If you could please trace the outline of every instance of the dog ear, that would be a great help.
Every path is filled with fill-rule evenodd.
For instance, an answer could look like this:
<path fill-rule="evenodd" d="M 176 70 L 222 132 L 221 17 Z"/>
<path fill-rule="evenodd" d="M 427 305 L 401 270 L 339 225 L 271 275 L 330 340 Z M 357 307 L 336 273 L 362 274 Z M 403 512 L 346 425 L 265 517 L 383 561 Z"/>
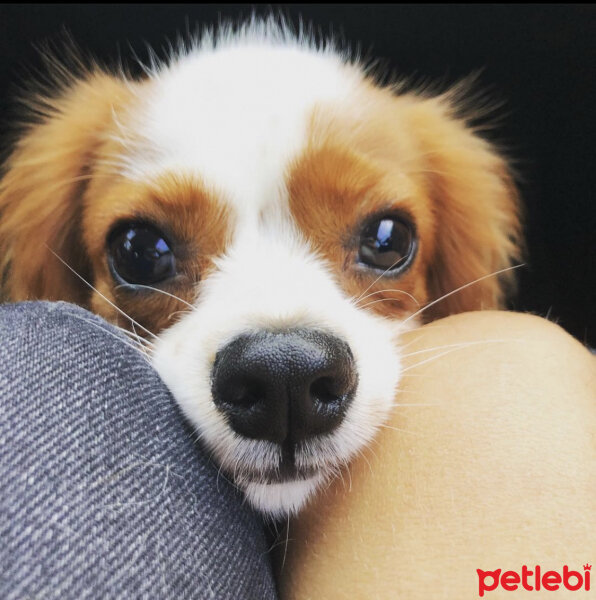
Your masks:
<path fill-rule="evenodd" d="M 492 309 L 502 307 L 506 292 L 513 291 L 515 280 L 512 270 L 495 275 L 520 260 L 521 227 L 518 195 L 507 163 L 491 144 L 477 135 L 464 119 L 456 117 L 451 94 L 434 98 L 428 98 L 412 105 L 411 113 L 414 129 L 420 137 L 431 198 L 437 224 L 434 234 L 434 253 L 428 262 L 429 301 L 436 300 L 449 293 L 454 292 L 425 311 L 425 319 L 432 320 L 455 313 L 481 309 Z"/>
<path fill-rule="evenodd" d="M 82 80 L 71 84 L 52 99 L 41 99 L 35 103 L 38 111 L 43 110 L 41 121 L 28 127 L 4 166 L 0 189 L 0 287 L 2 299 L 16 301 L 30 299 L 62 299 L 85 305 L 91 291 L 55 255 L 88 281 L 90 270 L 83 246 L 80 222 L 84 193 L 98 147 L 104 141 L 105 133 L 113 123 L 113 109 L 122 101 L 127 89 L 123 81 L 102 73 L 94 73 Z"/>

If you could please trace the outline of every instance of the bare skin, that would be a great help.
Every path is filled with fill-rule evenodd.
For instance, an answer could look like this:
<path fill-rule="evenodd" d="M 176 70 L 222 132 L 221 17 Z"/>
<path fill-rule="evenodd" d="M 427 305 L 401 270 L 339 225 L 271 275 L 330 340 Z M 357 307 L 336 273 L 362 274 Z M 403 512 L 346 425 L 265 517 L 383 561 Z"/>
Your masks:
<path fill-rule="evenodd" d="M 290 524 L 289 540 L 279 578 L 283 600 L 386 599 L 469 599 L 480 597 L 477 569 L 521 571 L 523 565 L 561 572 L 564 564 L 583 573 L 583 564 L 596 562 L 596 358 L 558 326 L 537 317 L 506 312 L 481 312 L 456 315 L 404 335 L 406 369 L 394 413 L 374 444 L 349 470 Z M 515 592 L 498 589 L 485 593 L 485 598 L 532 598 L 544 596 L 521 589 Z M 586 594 L 563 590 L 551 595 L 556 598 Z M 596 589 L 596 568 L 592 569 L 592 590 Z"/>

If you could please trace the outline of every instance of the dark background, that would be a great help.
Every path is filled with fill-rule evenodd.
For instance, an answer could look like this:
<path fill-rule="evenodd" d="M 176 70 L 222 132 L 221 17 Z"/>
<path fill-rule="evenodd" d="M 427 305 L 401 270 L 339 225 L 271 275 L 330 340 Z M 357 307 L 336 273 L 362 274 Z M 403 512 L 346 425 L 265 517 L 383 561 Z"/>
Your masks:
<path fill-rule="evenodd" d="M 596 17 L 596 8 L 588 5 L 272 5 L 295 23 L 300 15 L 325 34 L 333 32 L 385 61 L 396 74 L 412 76 L 417 82 L 438 81 L 440 89 L 481 68 L 479 88 L 505 105 L 496 112 L 498 127 L 486 135 L 506 147 L 521 175 L 520 186 L 526 209 L 527 265 L 519 270 L 519 292 L 511 308 L 538 313 L 560 323 L 582 341 L 596 346 Z M 146 43 L 162 54 L 167 39 L 175 40 L 177 34 L 226 19 L 250 16 L 250 5 L 2 5 L 0 9 L 0 154 L 4 154 L 9 141 L 16 88 L 42 66 L 36 47 L 45 40 L 62 41 L 67 30 L 82 49 L 112 65 L 121 58 L 135 71 L 133 53 L 147 59 Z M 271 7 L 254 5 L 255 12 L 265 14 Z"/>

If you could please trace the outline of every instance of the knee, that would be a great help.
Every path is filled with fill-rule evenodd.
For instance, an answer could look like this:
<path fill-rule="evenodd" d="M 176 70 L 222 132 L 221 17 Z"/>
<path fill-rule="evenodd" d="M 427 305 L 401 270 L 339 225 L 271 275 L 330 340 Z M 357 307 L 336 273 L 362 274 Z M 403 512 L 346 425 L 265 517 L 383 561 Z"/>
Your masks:
<path fill-rule="evenodd" d="M 380 580 L 392 589 L 386 595 L 412 597 L 412 589 L 427 597 L 428 570 L 416 568 L 426 562 L 431 547 L 442 585 L 457 587 L 481 564 L 499 564 L 503 558 L 523 562 L 542 548 L 541 561 L 559 561 L 561 556 L 582 557 L 587 547 L 591 547 L 595 524 L 593 471 L 596 410 L 594 388 L 596 360 L 583 346 L 555 324 L 531 315 L 489 311 L 461 314 L 430 323 L 403 336 L 404 372 L 394 411 L 369 450 L 351 464 L 348 493 L 339 479 L 293 525 L 293 538 L 281 578 L 281 590 L 290 596 L 308 579 L 310 588 L 328 591 L 329 573 L 338 574 L 346 588 L 360 589 L 365 581 L 378 593 Z M 360 550 L 355 563 L 354 539 Z"/>
<path fill-rule="evenodd" d="M 9 303 L 0 305 L 0 327 L 7 332 L 12 331 L 39 330 L 47 325 L 53 327 L 76 328 L 80 331 L 89 330 L 96 325 L 108 325 L 105 321 L 80 306 L 61 301 L 24 301 L 16 303 Z"/>
<path fill-rule="evenodd" d="M 63 365 L 72 360 L 73 364 L 89 364 L 99 360 L 104 364 L 111 363 L 118 367 L 125 363 L 131 365 L 147 365 L 146 344 L 128 337 L 121 331 L 98 316 L 93 314 L 79 306 L 64 302 L 35 301 L 0 305 L 0 337 L 3 341 L 0 351 L 0 360 L 12 363 L 18 360 L 23 360 L 28 364 L 36 364 L 59 360 Z"/>
<path fill-rule="evenodd" d="M 556 372 L 568 371 L 581 373 L 580 378 L 593 377 L 596 369 L 596 359 L 589 350 L 557 324 L 535 315 L 502 311 L 478 311 L 453 315 L 407 333 L 402 340 L 408 348 L 407 354 L 413 355 L 410 348 L 417 350 L 443 348 L 451 358 L 436 362 L 438 367 L 441 362 L 448 362 L 451 367 L 464 367 L 472 361 L 493 361 L 519 365 L 522 370 L 531 367 L 530 373 L 544 369 L 549 365 L 556 366 Z M 406 364 L 411 365 L 417 363 L 406 355 Z"/>
<path fill-rule="evenodd" d="M 596 430 L 596 396 L 593 388 L 596 375 L 596 358 L 579 342 L 557 325 L 544 319 L 526 314 L 486 311 L 452 316 L 427 325 L 405 336 L 406 354 L 402 389 L 393 418 L 403 428 L 405 422 L 416 431 L 428 431 L 456 446 L 463 440 L 464 448 L 486 449 L 486 460 L 513 452 L 516 457 L 523 456 L 531 446 L 536 456 L 550 456 L 551 448 L 558 447 L 561 456 L 585 456 L 591 446 L 591 438 Z M 419 402 L 421 397 L 426 402 L 437 404 L 435 410 L 423 412 L 419 409 L 400 409 L 398 405 Z"/>

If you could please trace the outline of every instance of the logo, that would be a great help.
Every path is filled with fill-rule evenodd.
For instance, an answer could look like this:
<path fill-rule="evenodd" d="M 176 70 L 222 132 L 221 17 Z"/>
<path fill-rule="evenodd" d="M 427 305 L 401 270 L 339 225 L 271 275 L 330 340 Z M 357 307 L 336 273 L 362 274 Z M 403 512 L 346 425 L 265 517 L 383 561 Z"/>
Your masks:
<path fill-rule="evenodd" d="M 508 571 L 502 572 L 502 568 L 492 571 L 484 571 L 477 568 L 479 591 L 479 596 L 483 597 L 486 592 L 494 591 L 499 587 L 507 591 L 515 591 L 521 588 L 528 591 L 556 591 L 562 588 L 572 591 L 582 590 L 590 591 L 591 564 L 584 564 L 582 572 L 569 569 L 567 565 L 563 566 L 562 573 L 550 570 L 543 572 L 540 566 L 536 565 L 532 571 L 526 565 L 522 566 L 521 573 L 514 571 Z"/>

